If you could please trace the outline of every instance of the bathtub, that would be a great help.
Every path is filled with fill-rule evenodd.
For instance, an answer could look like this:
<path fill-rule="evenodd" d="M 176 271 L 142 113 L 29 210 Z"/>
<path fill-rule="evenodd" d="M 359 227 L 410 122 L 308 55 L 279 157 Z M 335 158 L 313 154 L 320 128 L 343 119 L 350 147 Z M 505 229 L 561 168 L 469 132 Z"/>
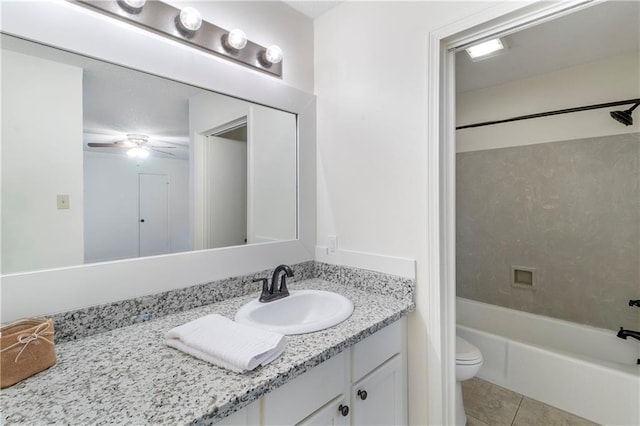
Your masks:
<path fill-rule="evenodd" d="M 640 366 L 635 364 L 640 356 L 640 342 L 632 339 L 624 340 L 617 338 L 614 332 L 464 299 L 457 298 L 457 334 L 477 346 L 483 354 L 484 363 L 477 377 L 598 423 L 608 425 L 640 425 Z"/>

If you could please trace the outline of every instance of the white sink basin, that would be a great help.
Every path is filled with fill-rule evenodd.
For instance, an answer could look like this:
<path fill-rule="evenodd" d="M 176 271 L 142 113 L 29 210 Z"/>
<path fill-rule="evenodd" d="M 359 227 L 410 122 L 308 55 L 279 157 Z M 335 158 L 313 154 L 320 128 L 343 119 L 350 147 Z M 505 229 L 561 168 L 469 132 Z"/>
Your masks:
<path fill-rule="evenodd" d="M 349 318 L 353 311 L 354 307 L 351 301 L 339 294 L 331 292 L 318 290 L 301 290 L 297 291 L 291 291 L 289 296 L 272 302 L 262 303 L 257 300 L 253 300 L 240 308 L 234 317 L 236 322 L 253 326 L 288 335 L 309 333 L 327 328 L 338 324 Z"/>

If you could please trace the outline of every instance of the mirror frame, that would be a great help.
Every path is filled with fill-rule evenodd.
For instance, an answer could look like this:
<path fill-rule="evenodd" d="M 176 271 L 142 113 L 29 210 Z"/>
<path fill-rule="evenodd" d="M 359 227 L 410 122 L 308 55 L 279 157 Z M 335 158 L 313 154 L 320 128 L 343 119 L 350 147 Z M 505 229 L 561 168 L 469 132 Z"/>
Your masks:
<path fill-rule="evenodd" d="M 10 2 L 2 3 L 2 19 L 0 29 L 4 33 L 195 86 L 230 96 L 297 114 L 298 130 L 297 159 L 297 240 L 196 251 L 5 275 L 0 277 L 1 305 L 1 321 L 5 322 L 24 317 L 50 314 L 137 297 L 190 286 L 271 268 L 281 263 L 292 264 L 313 260 L 316 241 L 316 100 L 314 95 L 291 87 L 276 78 L 243 67 L 66 1 Z"/>

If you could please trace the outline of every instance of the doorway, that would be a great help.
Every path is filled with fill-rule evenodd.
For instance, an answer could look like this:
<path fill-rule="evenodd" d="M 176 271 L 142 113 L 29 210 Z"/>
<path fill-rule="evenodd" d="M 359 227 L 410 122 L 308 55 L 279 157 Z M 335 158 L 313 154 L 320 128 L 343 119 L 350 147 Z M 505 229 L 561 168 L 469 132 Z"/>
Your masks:
<path fill-rule="evenodd" d="M 240 122 L 225 126 L 224 130 L 215 132 L 207 137 L 210 173 L 209 177 L 210 181 L 209 185 L 210 197 L 209 202 L 210 222 L 207 248 L 215 248 L 247 244 L 247 227 L 248 223 L 247 208 L 248 193 L 247 186 L 247 170 L 248 158 L 247 135 L 247 123 L 245 119 Z"/>
<path fill-rule="evenodd" d="M 628 298 L 640 296 L 640 249 L 638 191 L 639 127 L 632 125 L 631 113 L 620 111 L 630 125 L 617 121 L 617 112 L 640 104 L 639 55 L 640 4 L 636 2 L 601 2 L 590 7 L 508 34 L 494 34 L 491 43 L 501 50 L 474 58 L 467 49 L 456 52 L 456 255 L 457 335 L 480 349 L 486 358 L 475 378 L 517 393 L 549 412 L 561 410 L 602 424 L 636 424 L 639 417 L 625 417 L 625 410 L 615 406 L 619 399 L 602 393 L 603 383 L 588 367 L 615 361 L 633 368 L 638 353 L 626 354 L 633 346 L 615 336 L 619 327 L 635 330 L 640 322 L 640 312 L 627 307 Z M 574 368 L 580 373 L 560 382 L 550 370 L 552 356 L 561 351 L 569 362 L 564 371 Z M 524 370 L 520 361 L 527 353 L 533 345 L 549 351 L 550 357 L 535 368 L 531 359 Z M 509 410 L 507 423 L 519 424 L 530 412 Z M 492 423 L 486 410 L 466 413 L 485 423 Z M 514 324 L 521 320 L 518 336 L 498 324 Z M 624 391 L 625 383 L 614 385 L 624 395 L 637 395 L 637 376 L 634 390 Z M 590 344 L 584 346 L 569 344 L 569 337 Z M 589 359 L 580 372 L 576 359 Z M 590 348 L 606 346 L 608 351 L 597 353 Z M 501 400 L 483 405 L 500 408 Z M 543 328 L 542 324 L 553 324 L 553 331 Z M 560 328 L 568 321 L 572 331 Z M 615 271 L 615 283 L 611 282 L 611 270 Z M 509 318 L 498 317 L 498 310 Z M 589 403 L 599 399 L 600 406 Z"/>
<path fill-rule="evenodd" d="M 456 113 L 455 94 L 455 54 L 458 50 L 502 34 L 512 33 L 574 12 L 598 3 L 578 0 L 554 3 L 512 4 L 500 4 L 471 19 L 444 27 L 429 34 L 428 68 L 429 72 L 427 164 L 427 191 L 428 195 L 427 224 L 427 239 L 430 243 L 428 260 L 439 267 L 433 269 L 427 278 L 429 296 L 428 309 L 428 332 L 433 342 L 439 346 L 428 359 L 432 373 L 436 365 L 437 374 L 430 374 L 428 386 L 430 406 L 441 408 L 430 411 L 430 422 L 436 424 L 455 424 L 455 367 L 456 285 L 455 208 Z"/>
<path fill-rule="evenodd" d="M 169 253 L 170 249 L 169 245 L 169 180 L 167 175 L 161 174 L 147 174 L 139 173 L 139 257 L 150 256 L 165 254 Z"/>

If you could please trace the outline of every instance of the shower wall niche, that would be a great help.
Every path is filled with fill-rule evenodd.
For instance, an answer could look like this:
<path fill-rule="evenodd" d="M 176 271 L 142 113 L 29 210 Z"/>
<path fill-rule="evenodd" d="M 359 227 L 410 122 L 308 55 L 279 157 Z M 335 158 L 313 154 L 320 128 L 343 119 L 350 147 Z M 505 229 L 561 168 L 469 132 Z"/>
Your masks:
<path fill-rule="evenodd" d="M 640 310 L 628 307 L 628 300 L 640 297 L 640 133 L 625 134 L 457 153 L 457 293 L 460 297 L 613 330 L 621 326 L 637 330 L 640 325 Z M 535 285 L 514 285 L 514 268 L 535 271 Z"/>

